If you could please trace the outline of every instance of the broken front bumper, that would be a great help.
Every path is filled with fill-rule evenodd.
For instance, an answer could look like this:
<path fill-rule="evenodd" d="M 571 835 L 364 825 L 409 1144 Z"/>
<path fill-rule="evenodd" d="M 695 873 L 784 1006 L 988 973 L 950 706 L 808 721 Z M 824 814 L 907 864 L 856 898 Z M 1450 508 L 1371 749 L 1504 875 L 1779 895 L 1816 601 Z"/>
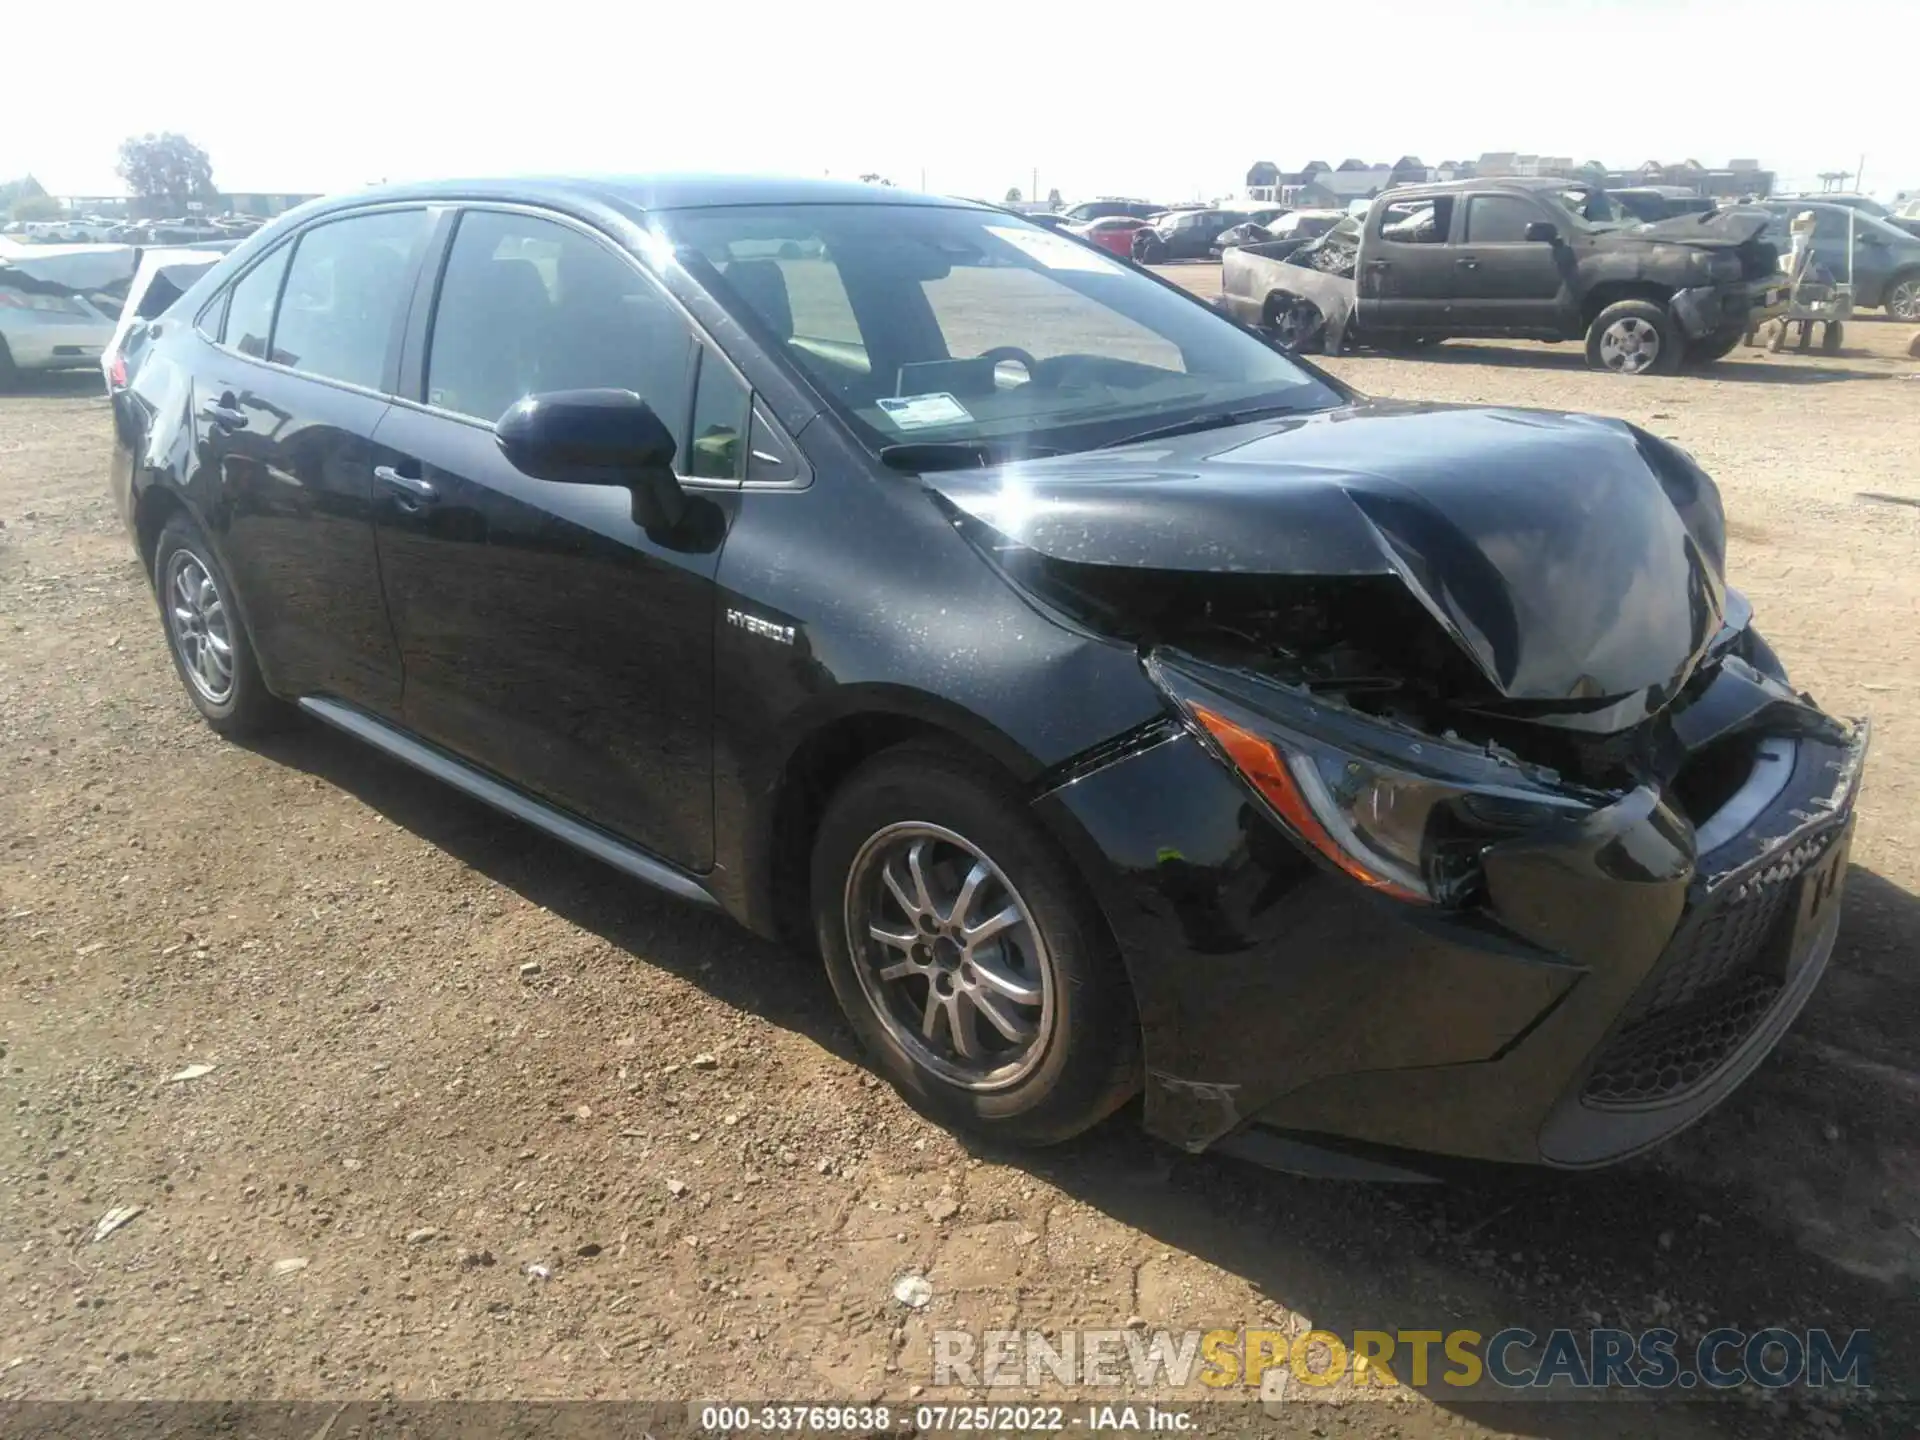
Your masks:
<path fill-rule="evenodd" d="M 1734 329 L 1749 330 L 1785 311 L 1788 298 L 1788 285 L 1783 277 L 1735 284 L 1695 287 L 1676 292 L 1671 305 L 1675 318 L 1690 339 L 1700 339 Z"/>
<path fill-rule="evenodd" d="M 1475 912 L 1438 912 L 1375 897 L 1310 863 L 1228 773 L 1183 732 L 1046 796 L 1039 804 L 1081 854 L 1121 946 L 1141 1015 L 1147 1072 L 1146 1123 L 1151 1132 L 1193 1151 L 1262 1131 L 1504 1161 L 1590 1166 L 1623 1158 L 1674 1134 L 1723 1099 L 1768 1052 L 1810 994 L 1832 949 L 1866 729 L 1841 738 L 1796 738 L 1789 780 L 1733 834 L 1701 857 L 1692 823 L 1649 787 L 1552 834 L 1498 846 L 1486 856 L 1487 901 Z"/>

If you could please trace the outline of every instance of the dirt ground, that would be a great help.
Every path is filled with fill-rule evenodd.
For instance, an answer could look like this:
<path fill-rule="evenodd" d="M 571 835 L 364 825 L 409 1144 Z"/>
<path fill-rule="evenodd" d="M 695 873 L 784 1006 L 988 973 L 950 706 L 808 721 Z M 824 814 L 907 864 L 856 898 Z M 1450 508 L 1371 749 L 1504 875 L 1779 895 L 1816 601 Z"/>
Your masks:
<path fill-rule="evenodd" d="M 1449 344 L 1426 361 L 1341 357 L 1327 367 L 1370 393 L 1608 412 L 1676 438 L 1721 481 L 1731 521 L 1731 573 L 1799 683 L 1833 709 L 1876 721 L 1843 929 L 1831 972 L 1784 1046 L 1727 1106 L 1657 1156 L 1588 1177 L 1472 1170 L 1447 1187 L 1380 1188 L 1299 1181 L 1155 1146 L 1126 1114 L 1079 1144 L 1035 1155 L 978 1150 L 924 1121 L 864 1072 L 818 967 L 663 898 L 327 731 L 306 728 L 256 750 L 223 743 L 198 723 L 169 668 L 150 595 L 105 493 L 110 414 L 85 377 L 0 397 L 0 1061 L 13 1120 L 0 1145 L 0 1399 L 395 1398 L 932 1399 L 931 1332 L 1007 1325 L 1492 1330 L 1511 1324 L 1872 1328 L 1878 1396 L 1708 1405 L 1480 1405 L 1440 1398 L 1211 1413 L 1213 1428 L 1370 1437 L 1910 1434 L 1920 1303 L 1920 373 L 1895 326 L 1864 320 L 1841 357 L 1737 355 L 1708 374 L 1636 381 L 1586 372 L 1573 346 Z M 891 1295 L 902 1275 L 924 1276 L 933 1300 L 911 1311 Z M 1190 265 L 1170 273 L 1204 291 L 1218 272 Z M 141 1211 L 102 1239 L 98 1222 L 123 1205 Z"/>

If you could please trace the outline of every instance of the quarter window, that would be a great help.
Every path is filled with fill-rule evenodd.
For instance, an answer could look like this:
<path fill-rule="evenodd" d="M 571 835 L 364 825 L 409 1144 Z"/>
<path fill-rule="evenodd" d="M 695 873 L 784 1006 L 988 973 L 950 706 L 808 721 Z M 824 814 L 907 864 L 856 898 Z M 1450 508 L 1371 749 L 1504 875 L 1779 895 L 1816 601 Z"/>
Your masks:
<path fill-rule="evenodd" d="M 725 364 L 709 352 L 702 351 L 685 472 L 689 477 L 738 480 L 744 474 L 744 440 L 747 433 L 749 392 Z"/>
<path fill-rule="evenodd" d="M 680 444 L 685 444 L 692 331 L 649 278 L 608 247 L 564 225 L 522 214 L 473 210 L 461 218 L 442 279 L 430 341 L 426 382 L 428 404 L 491 423 L 525 395 L 569 389 L 613 388 L 631 391 L 645 399 Z"/>
<path fill-rule="evenodd" d="M 233 286 L 225 320 L 224 343 L 246 355 L 266 359 L 275 303 L 291 247 L 283 246 L 250 270 Z"/>
<path fill-rule="evenodd" d="M 1468 207 L 1466 242 L 1476 244 L 1520 243 L 1525 241 L 1526 225 L 1543 218 L 1536 206 L 1510 195 L 1473 196 Z"/>
<path fill-rule="evenodd" d="M 425 209 L 372 213 L 321 224 L 305 232 L 297 242 L 273 332 L 271 359 L 306 373 L 373 389 L 382 388 L 387 358 L 412 286 L 417 252 L 427 232 L 428 218 Z"/>

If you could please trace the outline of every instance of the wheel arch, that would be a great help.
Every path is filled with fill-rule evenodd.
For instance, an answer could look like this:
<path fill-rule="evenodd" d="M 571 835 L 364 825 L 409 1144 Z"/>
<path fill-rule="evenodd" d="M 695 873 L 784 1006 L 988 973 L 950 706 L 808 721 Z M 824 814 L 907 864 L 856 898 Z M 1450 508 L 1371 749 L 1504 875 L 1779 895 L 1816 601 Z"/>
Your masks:
<path fill-rule="evenodd" d="M 232 579 L 232 569 L 214 528 L 208 524 L 177 486 L 155 480 L 137 488 L 132 503 L 134 540 L 148 583 L 158 596 L 155 568 L 159 538 L 171 519 L 182 515 L 199 531 L 227 577 L 230 597 L 269 692 L 279 694 L 271 659 L 259 644 L 246 597 Z"/>
<path fill-rule="evenodd" d="M 921 691 L 890 685 L 857 685 L 835 691 L 831 702 L 792 728 L 793 742 L 771 768 L 760 819 L 754 828 L 761 838 L 758 881 L 749 875 L 746 917 L 750 926 L 802 952 L 813 948 L 806 882 L 814 837 L 832 794 L 868 758 L 915 739 L 936 742 L 970 756 L 1024 791 L 1046 767 L 992 722 L 958 704 Z"/>
<path fill-rule="evenodd" d="M 206 529 L 179 492 L 168 485 L 150 483 L 139 491 L 135 498 L 133 521 L 137 548 L 147 577 L 152 581 L 159 536 L 169 520 L 177 514 L 184 514 L 206 534 Z"/>
<path fill-rule="evenodd" d="M 1620 279 L 1602 281 L 1591 288 L 1583 299 L 1581 313 L 1583 331 L 1591 327 L 1600 314 L 1609 306 L 1624 300 L 1643 300 L 1665 308 L 1670 304 L 1674 293 L 1673 288 L 1645 279 Z"/>

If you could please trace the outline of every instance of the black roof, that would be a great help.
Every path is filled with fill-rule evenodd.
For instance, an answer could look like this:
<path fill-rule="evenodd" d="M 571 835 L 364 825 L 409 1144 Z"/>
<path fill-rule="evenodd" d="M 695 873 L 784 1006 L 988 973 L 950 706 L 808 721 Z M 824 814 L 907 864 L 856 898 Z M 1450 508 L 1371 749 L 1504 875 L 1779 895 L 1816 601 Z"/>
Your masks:
<path fill-rule="evenodd" d="M 795 204 L 851 204 L 973 207 L 971 202 L 861 182 L 811 178 L 694 173 L 653 175 L 499 177 L 392 184 L 321 201 L 322 209 L 336 204 L 405 199 L 501 199 L 608 204 L 626 211 L 662 211 L 696 207 Z"/>
<path fill-rule="evenodd" d="M 1401 186 L 1384 193 L 1398 195 L 1416 191 L 1425 194 L 1442 194 L 1505 188 L 1558 191 L 1571 189 L 1590 190 L 1597 188 L 1591 181 L 1581 178 L 1538 176 L 1498 176 Z"/>

